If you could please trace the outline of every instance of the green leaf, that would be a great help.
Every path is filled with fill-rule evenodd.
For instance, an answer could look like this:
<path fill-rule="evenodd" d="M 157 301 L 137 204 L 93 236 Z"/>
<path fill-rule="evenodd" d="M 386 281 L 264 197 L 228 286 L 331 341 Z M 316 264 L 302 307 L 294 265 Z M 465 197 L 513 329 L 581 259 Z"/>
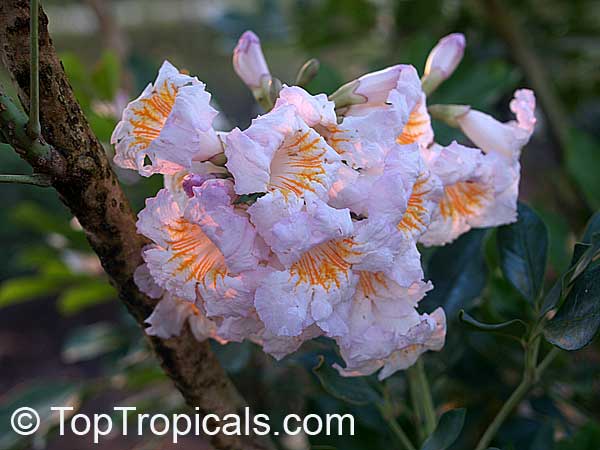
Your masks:
<path fill-rule="evenodd" d="M 0 287 L 0 307 L 3 307 L 18 303 L 52 295 L 59 291 L 65 280 L 55 277 L 35 276 L 15 278 L 5 281 Z"/>
<path fill-rule="evenodd" d="M 325 361 L 324 357 L 320 354 L 318 363 L 312 370 L 319 380 L 325 390 L 334 397 L 354 405 L 366 405 L 372 403 L 379 403 L 381 400 L 380 394 L 371 387 L 364 377 L 343 377 Z"/>
<path fill-rule="evenodd" d="M 594 209 L 600 209 L 600 177 L 598 177 L 598 167 L 600 167 L 600 145 L 594 136 L 588 133 L 578 130 L 571 130 L 569 141 L 565 157 L 567 169 L 584 194 L 589 205 Z"/>
<path fill-rule="evenodd" d="M 482 248 L 483 241 L 487 231 L 483 229 L 475 229 L 464 235 L 451 244 L 438 248 L 432 253 L 428 267 L 427 274 L 436 288 L 420 303 L 424 310 L 431 311 L 439 306 L 443 306 L 448 317 L 452 317 L 462 308 L 467 308 L 472 301 L 480 295 L 486 283 L 487 275 L 487 268 L 483 257 Z"/>
<path fill-rule="evenodd" d="M 473 330 L 477 331 L 498 333 L 499 334 L 520 338 L 523 334 L 527 332 L 528 328 L 526 323 L 519 319 L 515 319 L 500 323 L 490 324 L 481 322 L 471 316 L 462 309 L 459 313 L 459 320 Z"/>
<path fill-rule="evenodd" d="M 117 294 L 115 290 L 107 281 L 101 280 L 90 280 L 89 282 L 71 287 L 64 291 L 57 300 L 59 311 L 66 315 L 70 315 L 75 314 L 88 307 L 107 301 L 111 300 L 116 298 Z"/>
<path fill-rule="evenodd" d="M 420 450 L 445 450 L 453 444 L 461 433 L 464 423 L 466 412 L 465 408 L 461 408 L 448 411 L 442 415 L 436 428 L 432 434 L 427 438 Z"/>
<path fill-rule="evenodd" d="M 565 350 L 577 350 L 590 343 L 600 327 L 600 266 L 587 268 L 574 282 L 562 305 L 554 317 L 544 325 L 544 336 L 551 343 Z"/>
<path fill-rule="evenodd" d="M 122 342 L 122 338 L 114 327 L 106 323 L 95 323 L 95 324 L 75 329 L 68 337 L 62 351 L 62 356 L 66 363 L 73 363 L 92 359 L 112 351 L 118 348 Z"/>
<path fill-rule="evenodd" d="M 524 204 L 519 203 L 518 210 L 518 219 L 515 223 L 498 228 L 497 239 L 500 258 L 500 266 L 505 277 L 521 294 L 526 299 L 532 304 L 536 301 L 542 288 L 546 265 L 548 245 L 548 233 L 545 225 L 533 210 Z"/>

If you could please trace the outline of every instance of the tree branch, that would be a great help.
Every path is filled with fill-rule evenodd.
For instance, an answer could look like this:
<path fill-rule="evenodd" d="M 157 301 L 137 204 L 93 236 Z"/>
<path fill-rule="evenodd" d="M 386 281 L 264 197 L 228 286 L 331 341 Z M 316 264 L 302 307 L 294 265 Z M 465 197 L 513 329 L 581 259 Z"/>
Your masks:
<path fill-rule="evenodd" d="M 8 141 L 36 172 L 49 175 L 53 186 L 62 200 L 80 222 L 92 247 L 99 257 L 112 283 L 118 290 L 120 298 L 141 326 L 153 309 L 155 302 L 139 292 L 133 280 L 133 272 L 141 262 L 141 250 L 146 241 L 136 232 L 135 217 L 111 167 L 101 144 L 94 135 L 75 98 L 53 46 L 47 30 L 48 19 L 41 8 L 39 14 L 39 83 L 43 95 L 39 100 L 41 126 L 43 139 L 32 141 L 26 131 L 26 116 L 15 107 L 11 115 L 5 106 L 6 90 L 0 92 L 3 101 L 0 107 L 2 131 Z M 246 405 L 211 351 L 207 342 L 197 343 L 187 327 L 181 336 L 167 340 L 151 339 L 152 346 L 167 374 L 171 377 L 189 405 L 199 408 L 199 414 L 215 413 L 220 416 L 241 411 Z M 16 82 L 21 104 L 28 105 L 30 71 L 29 66 L 29 2 L 25 0 L 1 0 L 0 5 L 0 58 Z M 232 450 L 264 450 L 273 448 L 271 442 L 255 436 L 225 436 L 221 434 L 213 438 L 214 448 Z M 31 151 L 31 147 L 39 149 L 42 155 Z"/>

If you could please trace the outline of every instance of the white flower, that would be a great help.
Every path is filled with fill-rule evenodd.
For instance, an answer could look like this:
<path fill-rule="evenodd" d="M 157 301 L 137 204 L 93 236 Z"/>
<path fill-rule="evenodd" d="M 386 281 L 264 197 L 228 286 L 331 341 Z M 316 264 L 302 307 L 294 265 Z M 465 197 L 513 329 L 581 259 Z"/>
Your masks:
<path fill-rule="evenodd" d="M 327 193 L 341 164 L 340 158 L 318 133 L 307 125 L 300 116 L 296 107 L 292 105 L 284 105 L 254 120 L 247 130 L 234 129 L 226 137 L 225 153 L 228 159 L 226 166 L 235 178 L 235 190 L 237 194 L 247 194 L 279 191 L 300 196 L 307 192 L 312 192 L 323 198 L 327 198 Z"/>
<path fill-rule="evenodd" d="M 395 372 L 410 367 L 422 352 L 429 350 L 440 350 L 444 344 L 445 332 L 445 316 L 440 308 L 430 316 L 426 314 L 420 315 L 416 309 L 418 303 L 432 287 L 430 283 L 419 281 L 415 282 L 408 287 L 402 287 L 381 273 L 360 272 L 358 285 L 350 307 L 346 312 L 345 320 L 349 327 L 348 333 L 336 338 L 343 358 L 346 364 L 346 368 L 336 367 L 341 374 L 347 376 L 368 375 L 384 367 L 378 378 L 383 379 Z"/>
<path fill-rule="evenodd" d="M 230 181 L 220 180 L 209 180 L 200 187 L 194 188 L 195 197 L 188 202 L 184 211 L 166 188 L 161 190 L 156 197 L 147 200 L 145 209 L 139 214 L 138 231 L 152 240 L 155 243 L 144 251 L 144 258 L 151 274 L 158 285 L 178 296 L 192 301 L 196 299 L 196 290 L 199 284 L 213 285 L 221 278 L 255 268 L 264 253 L 264 247 L 244 212 L 236 209 L 232 206 L 232 189 Z"/>
<path fill-rule="evenodd" d="M 478 147 L 487 153 L 495 152 L 511 160 L 519 160 L 521 149 L 527 144 L 533 132 L 536 123 L 535 112 L 536 101 L 533 91 L 526 89 L 520 89 L 515 92 L 514 97 L 510 104 L 511 111 L 517 116 L 517 120 L 504 123 L 498 121 L 489 115 L 472 109 L 462 116 L 457 117 L 458 124 L 467 137 Z"/>
<path fill-rule="evenodd" d="M 193 159 L 202 161 L 222 152 L 222 144 L 212 126 L 213 121 L 218 112 L 209 105 L 211 95 L 205 91 L 205 85 L 196 78 L 182 74 L 166 60 L 161 67 L 157 78 L 154 84 L 149 84 L 139 97 L 130 103 L 124 111 L 122 119 L 117 125 L 111 138 L 111 143 L 115 145 L 115 163 L 121 167 L 138 170 L 144 177 L 154 173 L 171 174 L 190 167 Z"/>
<path fill-rule="evenodd" d="M 435 145 L 430 149 L 429 164 L 430 170 L 443 182 L 444 192 L 438 208 L 432 216 L 430 226 L 420 239 L 425 245 L 442 245 L 452 241 L 472 228 L 497 226 L 515 221 L 520 173 L 520 166 L 518 161 L 509 160 L 495 153 L 484 154 L 479 149 L 466 147 L 453 142 L 449 147 Z"/>

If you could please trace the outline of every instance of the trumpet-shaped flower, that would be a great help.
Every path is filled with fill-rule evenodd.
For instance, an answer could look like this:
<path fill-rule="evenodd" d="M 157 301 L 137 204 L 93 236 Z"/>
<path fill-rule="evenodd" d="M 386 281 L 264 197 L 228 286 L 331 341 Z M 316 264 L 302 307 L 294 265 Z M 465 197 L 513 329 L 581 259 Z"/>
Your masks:
<path fill-rule="evenodd" d="M 138 231 L 152 240 L 155 244 L 144 251 L 144 257 L 149 271 L 158 285 L 178 296 L 191 301 L 196 300 L 196 291 L 199 284 L 214 285 L 220 278 L 255 268 L 264 253 L 264 246 L 244 212 L 234 208 L 232 204 L 232 189 L 231 182 L 224 180 L 211 180 L 194 189 L 195 197 L 191 199 L 183 210 L 167 189 L 161 190 L 155 198 L 147 200 L 146 207 L 139 215 Z"/>
<path fill-rule="evenodd" d="M 520 89 L 515 92 L 514 97 L 510 104 L 510 109 L 516 116 L 517 120 L 504 123 L 498 121 L 489 115 L 479 111 L 471 109 L 465 114 L 456 118 L 458 124 L 467 137 L 478 147 L 487 153 L 497 152 L 510 160 L 519 160 L 521 149 L 527 144 L 533 132 L 536 123 L 535 112 L 536 101 L 533 91 L 526 89 Z"/>
<path fill-rule="evenodd" d="M 427 230 L 420 240 L 427 245 L 444 245 L 472 228 L 496 226 L 516 221 L 516 211 L 520 170 L 518 162 L 509 161 L 495 153 L 484 154 L 478 149 L 466 147 L 453 142 L 449 147 L 433 146 L 430 151 L 429 166 L 432 172 L 440 178 L 444 187 L 443 196 Z"/>
<path fill-rule="evenodd" d="M 228 160 L 226 166 L 235 178 L 235 190 L 237 194 L 264 193 L 278 191 L 294 195 L 301 196 L 306 192 L 312 192 L 325 199 L 329 189 L 341 164 L 340 158 L 318 133 L 307 125 L 300 116 L 296 107 L 292 105 L 284 105 L 252 121 L 252 125 L 245 131 L 235 129 L 227 135 L 225 151 Z"/>
<path fill-rule="evenodd" d="M 400 286 L 382 273 L 359 272 L 359 281 L 350 306 L 345 312 L 344 318 L 349 328 L 348 333 L 336 338 L 346 365 L 346 368 L 337 367 L 340 373 L 347 376 L 368 375 L 384 367 L 379 376 L 382 380 L 396 371 L 410 367 L 422 352 L 429 350 L 439 350 L 443 347 L 445 336 L 445 315 L 440 308 L 431 315 L 419 314 L 416 309 L 418 303 L 433 286 L 418 280 L 407 287 Z"/>
<path fill-rule="evenodd" d="M 399 116 L 398 121 L 401 128 L 396 137 L 398 143 L 403 144 L 419 143 L 424 149 L 433 141 L 433 132 L 429 115 L 426 106 L 426 99 L 421 87 L 421 83 L 415 68 L 409 65 L 396 65 L 380 71 L 367 74 L 348 84 L 351 88 L 351 95 L 356 97 L 346 106 L 341 101 L 342 107 L 338 109 L 338 113 L 346 117 L 351 116 L 363 116 L 378 110 L 386 110 L 393 109 Z M 334 93 L 331 98 L 337 101 L 339 96 Z"/>
<path fill-rule="evenodd" d="M 381 221 L 360 220 L 353 223 L 351 228 L 344 230 L 340 236 L 340 228 L 331 227 L 331 223 L 324 221 L 327 227 L 320 231 L 321 242 L 314 241 L 311 248 L 305 248 L 303 253 L 295 255 L 296 260 L 289 259 L 278 269 L 263 279 L 256 290 L 255 301 L 256 309 L 267 330 L 276 336 L 298 336 L 315 323 L 326 334 L 333 337 L 346 333 L 349 329 L 340 314 L 353 295 L 358 279 L 355 271 L 392 271 L 395 264 L 402 264 L 397 259 L 404 249 L 406 243 L 394 224 Z"/>
<path fill-rule="evenodd" d="M 170 62 L 164 61 L 154 84 L 149 84 L 139 97 L 130 103 L 124 111 L 122 119 L 114 130 L 111 141 L 115 146 L 115 163 L 122 167 L 137 170 L 146 177 L 154 173 L 172 174 L 191 166 L 192 159 L 205 160 L 222 151 L 222 143 L 211 125 L 218 112 L 209 105 L 211 95 L 205 91 L 205 85 L 194 77 L 182 74 Z"/>

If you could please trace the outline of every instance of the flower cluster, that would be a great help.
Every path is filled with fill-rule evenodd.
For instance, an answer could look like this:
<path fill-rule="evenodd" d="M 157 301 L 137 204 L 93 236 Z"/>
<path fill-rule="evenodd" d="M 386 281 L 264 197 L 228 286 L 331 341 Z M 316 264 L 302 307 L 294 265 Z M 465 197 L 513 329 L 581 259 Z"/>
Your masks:
<path fill-rule="evenodd" d="M 137 170 L 143 175 L 164 174 L 165 186 L 139 213 L 138 231 L 153 242 L 143 250 L 144 263 L 134 275 L 140 290 L 160 301 L 148 321 L 147 333 L 165 338 L 179 334 L 186 322 L 198 340 L 212 338 L 222 342 L 252 340 L 277 359 L 297 350 L 304 341 L 323 335 L 336 340 L 346 367 L 338 367 L 339 373 L 349 376 L 379 373 L 380 379 L 413 364 L 422 352 L 443 348 L 447 323 L 442 309 L 420 314 L 417 304 L 434 286 L 424 279 L 417 242 L 427 246 L 447 244 L 471 228 L 495 226 L 515 221 L 519 178 L 519 153 L 533 132 L 535 100 L 531 90 L 518 90 L 510 106 L 517 121 L 502 123 L 467 106 L 441 108 L 449 121 L 460 127 L 476 148 L 453 143 L 445 148 L 435 142 L 426 95 L 453 72 L 462 57 L 465 41 L 460 33 L 445 37 L 431 53 L 422 79 L 411 65 L 398 65 L 359 77 L 330 96 L 312 95 L 299 86 L 279 86 L 271 76 L 256 35 L 246 31 L 234 51 L 234 68 L 258 99 L 269 98 L 270 111 L 254 119 L 248 129 L 217 133 L 212 125 L 217 114 L 203 83 L 164 62 L 155 82 L 127 107 L 113 135 L 117 165 Z"/>

